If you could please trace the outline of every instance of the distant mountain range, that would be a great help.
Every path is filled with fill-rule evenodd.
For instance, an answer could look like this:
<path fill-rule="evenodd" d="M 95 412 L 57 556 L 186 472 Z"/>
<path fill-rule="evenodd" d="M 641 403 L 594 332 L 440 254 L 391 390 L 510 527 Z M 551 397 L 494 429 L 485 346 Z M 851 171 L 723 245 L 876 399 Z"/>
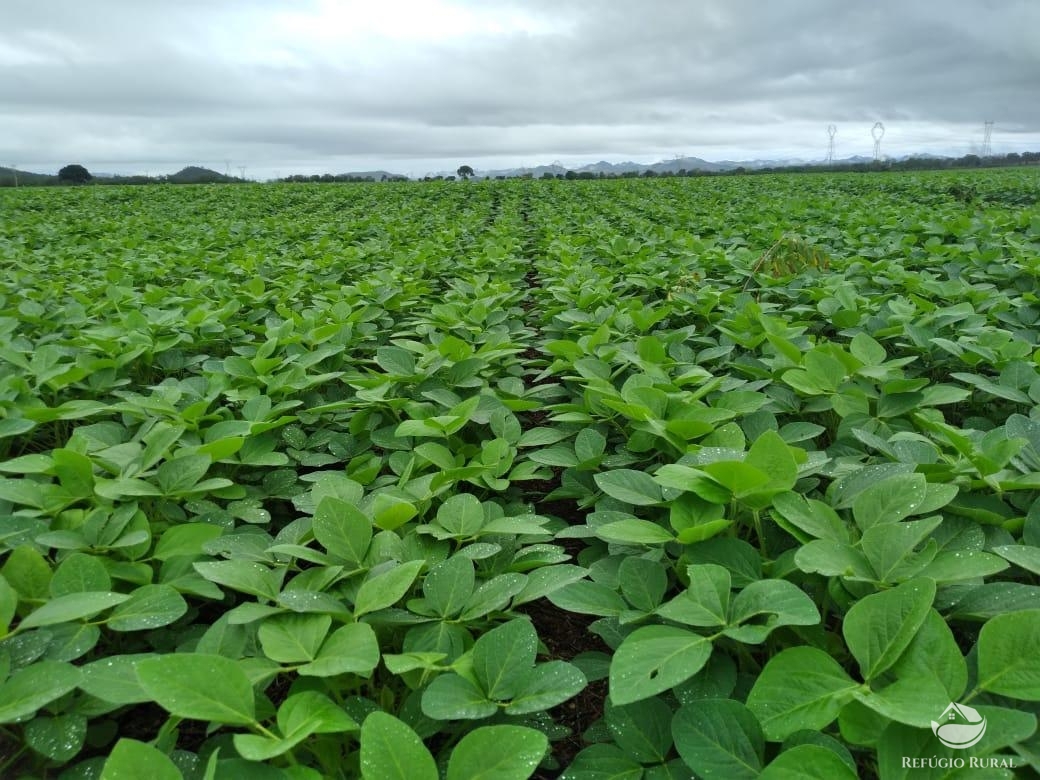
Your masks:
<path fill-rule="evenodd" d="M 98 172 L 92 174 L 93 180 L 104 183 L 145 183 L 149 181 L 164 180 L 173 183 L 229 183 L 243 180 L 224 175 L 210 169 L 198 166 L 188 166 L 175 173 L 165 176 L 150 177 L 141 175 L 122 175 Z M 25 185 L 57 184 L 59 180 L 57 174 L 39 174 L 0 166 L 0 186 Z"/>
<path fill-rule="evenodd" d="M 0 186 L 12 186 L 16 183 L 23 185 L 51 184 L 57 181 L 57 175 L 42 174 L 29 172 L 7 167 L 0 166 Z"/>
<path fill-rule="evenodd" d="M 378 182 L 385 179 L 398 178 L 409 178 L 404 175 L 393 173 L 383 170 L 375 170 L 373 171 L 361 171 L 338 174 L 337 177 L 342 178 L 371 179 Z"/>
<path fill-rule="evenodd" d="M 830 164 L 822 160 L 808 160 L 795 158 L 709 161 L 699 157 L 683 156 L 651 163 L 601 161 L 572 168 L 567 167 L 558 162 L 534 166 L 487 170 L 475 169 L 474 178 L 509 178 L 527 176 L 534 178 L 565 176 L 571 172 L 585 176 L 623 176 L 641 175 L 649 171 L 655 174 L 676 174 L 680 172 L 724 173 L 734 171 L 790 168 L 803 170 L 831 165 L 837 168 L 870 164 L 874 158 L 858 155 L 833 160 Z M 1030 153 L 998 155 L 983 162 L 975 155 L 956 157 L 926 153 L 883 158 L 883 162 L 904 168 L 941 168 L 959 165 L 967 166 L 1036 163 L 1037 153 Z M 189 166 L 173 174 L 150 176 L 95 173 L 92 181 L 102 184 L 191 183 L 231 183 L 246 181 L 199 166 Z M 335 174 L 298 174 L 285 177 L 281 181 L 315 182 L 356 181 L 400 181 L 409 179 L 406 175 L 383 170 L 372 170 Z M 58 175 L 28 172 L 0 166 L 0 186 L 59 184 Z M 455 171 L 442 171 L 432 176 L 453 178 L 457 175 Z"/>
<path fill-rule="evenodd" d="M 475 171 L 476 176 L 483 178 L 494 178 L 498 176 L 513 177 L 529 174 L 537 179 L 547 173 L 553 175 L 565 175 L 568 171 L 619 176 L 628 173 L 642 173 L 648 170 L 658 173 L 677 173 L 681 171 L 725 172 L 743 168 L 747 170 L 827 164 L 823 161 L 798 159 L 749 160 L 739 161 L 710 161 L 697 157 L 685 156 L 652 163 L 640 163 L 629 161 L 614 163 L 602 161 L 573 168 L 568 168 L 558 163 L 530 167 Z M 873 162 L 872 158 L 859 156 L 833 160 L 833 164 L 852 164 Z M 943 159 L 933 155 L 912 155 L 918 158 Z"/>

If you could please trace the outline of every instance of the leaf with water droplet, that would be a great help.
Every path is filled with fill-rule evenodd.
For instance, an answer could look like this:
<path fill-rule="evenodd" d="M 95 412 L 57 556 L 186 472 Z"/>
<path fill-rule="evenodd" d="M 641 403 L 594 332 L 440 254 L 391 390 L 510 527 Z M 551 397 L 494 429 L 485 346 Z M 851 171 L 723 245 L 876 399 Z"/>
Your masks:
<path fill-rule="evenodd" d="M 165 584 L 151 584 L 141 586 L 132 592 L 129 599 L 118 606 L 112 613 L 107 622 L 107 627 L 114 631 L 135 631 L 152 629 L 165 626 L 176 621 L 188 611 L 188 604 L 174 588 Z"/>
<path fill-rule="evenodd" d="M 481 727 L 465 735 L 455 747 L 449 760 L 446 780 L 527 780 L 536 769 L 548 750 L 548 738 L 541 732 L 531 728 L 513 725 L 494 725 Z"/>
<path fill-rule="evenodd" d="M 709 639 L 687 630 L 668 626 L 647 626 L 636 630 L 625 639 L 615 653 L 611 662 L 609 680 L 611 701 L 617 705 L 628 704 L 660 693 L 684 681 L 698 672 L 711 656 L 712 645 Z"/>
<path fill-rule="evenodd" d="M 87 718 L 81 715 L 67 714 L 54 717 L 38 716 L 25 725 L 24 732 L 25 743 L 37 753 L 57 762 L 66 762 L 75 756 L 84 746 L 87 728 Z"/>
<path fill-rule="evenodd" d="M 40 661 L 16 672 L 0 685 L 0 723 L 12 723 L 31 715 L 40 708 L 75 688 L 79 682 L 81 675 L 80 670 L 68 663 L 53 661 Z"/>
<path fill-rule="evenodd" d="M 149 780 L 183 780 L 183 774 L 166 754 L 147 744 L 133 739 L 122 738 L 116 744 L 104 765 L 99 780 L 137 780 L 146 776 Z"/>
<path fill-rule="evenodd" d="M 363 780 L 436 780 L 439 776 L 436 765 L 432 756 L 416 733 L 406 724 L 389 714 L 378 711 L 372 713 L 365 719 L 361 729 L 360 767 Z"/>

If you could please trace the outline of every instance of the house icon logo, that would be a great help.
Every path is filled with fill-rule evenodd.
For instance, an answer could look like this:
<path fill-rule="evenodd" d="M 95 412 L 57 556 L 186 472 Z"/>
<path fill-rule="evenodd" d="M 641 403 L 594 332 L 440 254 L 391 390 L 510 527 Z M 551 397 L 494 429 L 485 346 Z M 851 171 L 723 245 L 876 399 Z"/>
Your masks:
<path fill-rule="evenodd" d="M 955 749 L 965 749 L 973 746 L 981 740 L 986 730 L 986 719 L 976 710 L 963 704 L 951 703 L 942 714 L 939 722 L 931 721 L 931 730 L 944 746 Z"/>

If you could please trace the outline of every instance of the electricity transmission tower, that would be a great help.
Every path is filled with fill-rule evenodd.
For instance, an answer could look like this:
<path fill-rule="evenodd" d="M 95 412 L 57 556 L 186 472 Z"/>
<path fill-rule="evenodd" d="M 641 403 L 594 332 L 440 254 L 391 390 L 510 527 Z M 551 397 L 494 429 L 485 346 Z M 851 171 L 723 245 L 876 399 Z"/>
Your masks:
<path fill-rule="evenodd" d="M 881 141 L 884 135 L 885 131 L 884 125 L 879 121 L 874 124 L 871 130 L 871 134 L 874 140 L 874 161 L 877 162 L 881 160 Z"/>
<path fill-rule="evenodd" d="M 990 157 L 992 153 L 991 144 L 991 140 L 994 123 L 993 121 L 984 121 L 984 138 L 982 148 L 982 157 Z"/>
<path fill-rule="evenodd" d="M 240 173 L 240 177 L 244 182 L 245 180 L 245 174 L 247 166 L 243 165 L 239 165 L 241 166 L 235 166 L 239 169 Z"/>
<path fill-rule="evenodd" d="M 828 148 L 826 160 L 827 164 L 831 164 L 833 162 L 835 146 L 835 142 L 834 140 L 837 130 L 836 126 L 833 123 L 827 126 L 827 131 L 829 138 Z"/>

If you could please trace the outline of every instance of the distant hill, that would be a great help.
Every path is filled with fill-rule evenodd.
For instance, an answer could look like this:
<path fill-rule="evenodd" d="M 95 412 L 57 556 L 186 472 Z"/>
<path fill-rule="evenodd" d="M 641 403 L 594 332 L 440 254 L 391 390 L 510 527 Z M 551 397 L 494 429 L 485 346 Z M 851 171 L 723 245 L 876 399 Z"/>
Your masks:
<path fill-rule="evenodd" d="M 699 171 L 720 172 L 733 169 L 740 166 L 740 163 L 720 162 L 710 162 L 698 157 L 678 157 L 673 159 L 655 163 L 644 167 L 657 173 L 676 173 L 681 170 L 692 171 Z"/>
<path fill-rule="evenodd" d="M 334 177 L 341 180 L 362 179 L 370 179 L 377 182 L 385 180 L 393 180 L 408 179 L 405 175 L 390 172 L 383 170 L 376 170 L 372 171 L 358 171 L 338 174 Z"/>
<path fill-rule="evenodd" d="M 477 172 L 480 177 L 493 178 L 497 176 L 514 177 L 524 175 L 529 175 L 534 178 L 540 178 L 547 173 L 553 175 L 565 175 L 570 169 L 577 173 L 589 173 L 597 175 L 616 176 L 627 174 L 641 174 L 648 170 L 658 173 L 676 173 L 681 170 L 694 171 L 722 172 L 737 168 L 741 163 L 724 162 L 720 163 L 711 162 L 695 157 L 680 157 L 654 163 L 640 163 L 629 161 L 614 163 L 601 161 L 571 169 L 559 164 L 543 165 L 528 168 L 485 171 Z"/>
<path fill-rule="evenodd" d="M 168 176 L 167 181 L 171 183 L 180 184 L 215 183 L 230 183 L 242 180 L 228 176 L 206 168 L 197 166 L 188 166 L 177 172 Z"/>
<path fill-rule="evenodd" d="M 37 185 L 56 184 L 58 180 L 56 175 L 34 173 L 7 167 L 0 166 L 0 187 L 6 186 L 23 185 Z"/>

